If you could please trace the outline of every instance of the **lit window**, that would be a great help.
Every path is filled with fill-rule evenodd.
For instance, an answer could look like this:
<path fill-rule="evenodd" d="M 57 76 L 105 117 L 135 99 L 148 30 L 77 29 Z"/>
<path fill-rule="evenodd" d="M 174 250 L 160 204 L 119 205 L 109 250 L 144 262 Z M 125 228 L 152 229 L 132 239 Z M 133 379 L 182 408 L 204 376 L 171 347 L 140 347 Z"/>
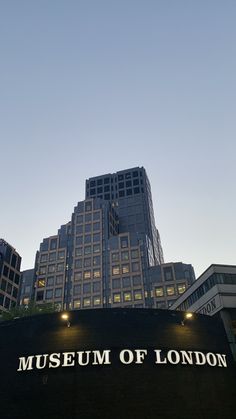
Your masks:
<path fill-rule="evenodd" d="M 155 296 L 157 297 L 161 297 L 165 294 L 164 293 L 163 287 L 159 287 L 155 288 Z"/>
<path fill-rule="evenodd" d="M 129 252 L 127 251 L 123 251 L 121 254 L 121 259 L 122 261 L 126 261 L 129 260 Z"/>
<path fill-rule="evenodd" d="M 84 267 L 90 267 L 91 265 L 91 258 L 85 258 L 84 261 Z"/>
<path fill-rule="evenodd" d="M 90 270 L 86 270 L 85 272 L 84 270 L 84 279 L 90 279 L 91 277 L 91 271 Z"/>
<path fill-rule="evenodd" d="M 139 258 L 139 251 L 137 250 L 131 250 L 131 257 L 132 259 L 136 259 Z"/>
<path fill-rule="evenodd" d="M 122 265 L 122 273 L 125 274 L 130 272 L 130 268 L 129 265 Z"/>
<path fill-rule="evenodd" d="M 99 253 L 100 251 L 100 244 L 94 244 L 93 247 L 93 252 L 95 253 Z"/>
<path fill-rule="evenodd" d="M 81 301 L 79 300 L 74 300 L 73 305 L 74 308 L 77 309 L 81 307 Z"/>
<path fill-rule="evenodd" d="M 37 284 L 38 288 L 40 288 L 45 287 L 45 283 L 46 283 L 45 279 L 39 279 Z"/>
<path fill-rule="evenodd" d="M 74 281 L 78 281 L 82 280 L 82 272 L 76 272 L 74 275 Z"/>
<path fill-rule="evenodd" d="M 170 296 L 171 296 L 175 294 L 175 288 L 172 286 L 168 286 L 166 287 L 167 295 Z"/>
<path fill-rule="evenodd" d="M 184 284 L 178 284 L 177 288 L 178 286 L 178 294 L 181 294 L 185 292 L 186 288 L 186 284 L 182 283 Z"/>
<path fill-rule="evenodd" d="M 116 303 L 120 303 L 121 301 L 121 294 L 120 293 L 117 293 L 113 294 L 113 302 Z"/>
<path fill-rule="evenodd" d="M 83 306 L 86 307 L 90 307 L 91 305 L 91 299 L 89 298 L 84 298 L 83 301 Z"/>
<path fill-rule="evenodd" d="M 84 254 L 87 255 L 87 254 L 91 254 L 91 245 L 87 246 L 85 246 L 84 250 Z"/>
<path fill-rule="evenodd" d="M 55 291 L 55 297 L 57 298 L 62 296 L 62 288 L 56 288 Z"/>
<path fill-rule="evenodd" d="M 126 235 L 125 237 L 121 237 L 120 241 L 121 247 L 122 248 L 127 248 L 128 246 L 128 238 Z"/>
<path fill-rule="evenodd" d="M 96 306 L 100 305 L 101 304 L 101 300 L 100 296 L 94 296 L 93 299 L 93 305 Z"/>
<path fill-rule="evenodd" d="M 133 272 L 137 272 L 140 271 L 140 266 L 139 262 L 132 262 L 132 270 Z"/>
<path fill-rule="evenodd" d="M 46 294 L 45 298 L 48 299 L 52 299 L 53 297 L 53 291 L 51 288 L 50 290 L 46 290 Z"/>
<path fill-rule="evenodd" d="M 118 266 L 113 266 L 112 269 L 112 275 L 119 275 L 120 273 L 120 267 Z"/>
<path fill-rule="evenodd" d="M 116 253 L 112 253 L 112 261 L 114 262 L 119 261 L 119 254 L 117 251 Z"/>
<path fill-rule="evenodd" d="M 140 290 L 135 290 L 134 293 L 134 300 L 142 300 L 142 291 Z"/>
<path fill-rule="evenodd" d="M 48 257 L 48 255 L 46 254 L 42 254 L 40 260 L 40 262 L 46 262 Z"/>
<path fill-rule="evenodd" d="M 101 277 L 101 273 L 100 269 L 96 269 L 94 270 L 93 271 L 93 278 L 100 278 Z"/>
<path fill-rule="evenodd" d="M 124 294 L 124 299 L 125 303 L 127 301 L 132 301 L 132 297 L 131 292 L 124 292 L 123 296 Z"/>

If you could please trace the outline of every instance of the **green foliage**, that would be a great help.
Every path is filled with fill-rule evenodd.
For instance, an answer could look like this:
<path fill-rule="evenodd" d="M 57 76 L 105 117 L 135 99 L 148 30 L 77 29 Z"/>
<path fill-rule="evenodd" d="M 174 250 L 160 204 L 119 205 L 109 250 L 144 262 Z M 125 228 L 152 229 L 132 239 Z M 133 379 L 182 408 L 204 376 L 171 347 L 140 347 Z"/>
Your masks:
<path fill-rule="evenodd" d="M 39 305 L 36 305 L 32 300 L 28 305 L 22 306 L 17 306 L 12 308 L 7 312 L 2 312 L 2 320 L 12 320 L 16 318 L 18 318 L 35 315 L 39 314 L 50 313 L 57 311 L 53 304 L 47 303 Z"/>

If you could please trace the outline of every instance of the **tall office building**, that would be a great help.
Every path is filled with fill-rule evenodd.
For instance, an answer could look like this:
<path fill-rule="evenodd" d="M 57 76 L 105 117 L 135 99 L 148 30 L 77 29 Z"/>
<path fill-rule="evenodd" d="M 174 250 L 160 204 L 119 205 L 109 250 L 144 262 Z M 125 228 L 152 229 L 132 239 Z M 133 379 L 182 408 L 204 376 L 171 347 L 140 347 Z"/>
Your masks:
<path fill-rule="evenodd" d="M 153 307 L 156 303 L 155 294 L 156 290 L 153 279 L 152 269 L 160 265 L 163 261 L 162 249 L 158 232 L 155 226 L 150 185 L 145 170 L 140 167 L 112 174 L 106 175 L 86 180 L 86 199 L 78 203 L 73 212 L 70 221 L 59 229 L 58 234 L 44 239 L 36 256 L 34 296 L 36 303 L 51 302 L 55 303 L 58 309 L 69 309 L 115 307 Z M 168 305 L 168 298 L 163 297 L 162 301 Z"/>
<path fill-rule="evenodd" d="M 20 273 L 21 257 L 11 245 L 4 240 L 0 238 L 0 311 L 6 311 L 13 307 L 17 304 L 17 300 L 19 292 Z"/>

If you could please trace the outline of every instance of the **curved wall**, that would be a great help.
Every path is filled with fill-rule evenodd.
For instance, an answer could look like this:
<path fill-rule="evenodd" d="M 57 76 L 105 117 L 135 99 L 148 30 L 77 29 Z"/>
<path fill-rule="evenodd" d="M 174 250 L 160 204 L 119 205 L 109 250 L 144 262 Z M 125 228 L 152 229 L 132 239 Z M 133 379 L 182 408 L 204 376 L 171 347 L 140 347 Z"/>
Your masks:
<path fill-rule="evenodd" d="M 70 328 L 61 318 L 61 312 L 16 320 L 0 324 L 0 384 L 1 418 L 6 419 L 95 419 L 99 418 L 172 419 L 218 418 L 231 419 L 235 418 L 235 369 L 222 325 L 218 320 L 202 315 L 194 315 L 194 319 L 182 323 L 184 313 L 162 310 L 135 309 L 102 309 L 70 312 Z"/>

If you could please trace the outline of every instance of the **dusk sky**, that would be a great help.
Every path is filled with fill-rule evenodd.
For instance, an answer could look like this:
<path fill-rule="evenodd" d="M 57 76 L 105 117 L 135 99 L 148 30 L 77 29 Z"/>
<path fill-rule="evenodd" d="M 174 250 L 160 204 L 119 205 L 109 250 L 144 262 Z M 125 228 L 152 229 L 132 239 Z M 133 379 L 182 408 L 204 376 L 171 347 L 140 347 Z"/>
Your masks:
<path fill-rule="evenodd" d="M 161 236 L 165 262 L 181 261 L 192 264 L 198 277 L 211 263 L 236 264 L 236 20 L 236 0 L 0 0 L 0 77 L 1 199 L 0 236 L 9 242 L 22 255 L 22 269 L 33 268 L 36 251 L 43 238 L 56 234 L 60 225 L 69 221 L 74 207 L 85 195 L 85 178 L 137 166 L 144 166 L 151 182 L 156 223 Z"/>

